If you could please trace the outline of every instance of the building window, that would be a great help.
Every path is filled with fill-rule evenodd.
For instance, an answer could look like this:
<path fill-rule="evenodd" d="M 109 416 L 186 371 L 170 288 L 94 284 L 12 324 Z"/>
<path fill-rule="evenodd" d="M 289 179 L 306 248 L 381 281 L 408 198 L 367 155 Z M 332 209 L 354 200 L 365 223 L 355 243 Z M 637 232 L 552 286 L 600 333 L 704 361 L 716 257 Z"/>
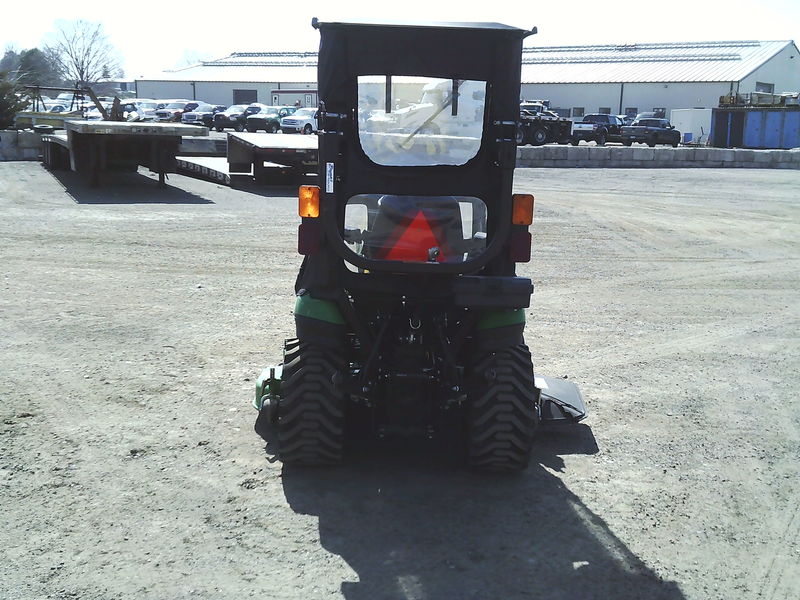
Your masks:
<path fill-rule="evenodd" d="M 767 93 L 771 94 L 774 93 L 774 84 L 770 83 L 758 82 L 757 80 L 755 87 L 755 92 Z"/>
<path fill-rule="evenodd" d="M 653 110 L 653 114 L 654 112 L 656 118 L 665 118 L 666 112 L 666 108 L 662 107 L 654 107 Z"/>
<path fill-rule="evenodd" d="M 583 117 L 584 115 L 584 107 L 573 107 L 572 110 L 572 117 Z"/>
<path fill-rule="evenodd" d="M 638 108 L 636 107 L 626 107 L 625 110 L 625 115 L 628 117 L 635 117 L 638 113 Z"/>
<path fill-rule="evenodd" d="M 611 114 L 611 109 L 608 107 L 600 107 L 597 111 L 601 114 Z"/>
<path fill-rule="evenodd" d="M 257 90 L 233 89 L 233 104 L 247 104 L 254 103 L 258 101 L 258 97 Z"/>
<path fill-rule="evenodd" d="M 560 108 L 550 108 L 549 110 L 556 113 L 559 117 L 565 118 L 569 118 L 570 114 L 570 109 Z"/>

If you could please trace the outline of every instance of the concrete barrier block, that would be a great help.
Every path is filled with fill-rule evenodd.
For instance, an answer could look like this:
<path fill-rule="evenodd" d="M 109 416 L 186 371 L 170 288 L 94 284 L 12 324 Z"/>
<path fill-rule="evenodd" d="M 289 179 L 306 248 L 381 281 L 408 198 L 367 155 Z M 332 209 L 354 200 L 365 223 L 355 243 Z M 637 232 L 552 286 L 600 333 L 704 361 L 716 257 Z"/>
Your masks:
<path fill-rule="evenodd" d="M 631 154 L 629 149 L 624 147 L 609 147 L 610 161 L 616 161 L 622 163 L 632 158 L 632 154 Z"/>
<path fill-rule="evenodd" d="M 773 154 L 773 150 L 754 150 L 754 162 L 759 164 L 768 163 L 772 162 Z"/>
<path fill-rule="evenodd" d="M 694 159 L 698 164 L 703 162 L 709 160 L 711 148 L 695 148 L 694 155 Z"/>
<path fill-rule="evenodd" d="M 0 133 L 0 147 L 11 147 L 17 145 L 18 131 L 14 130 L 2 130 Z"/>
<path fill-rule="evenodd" d="M 673 149 L 674 160 L 678 162 L 691 162 L 695 160 L 695 148 L 689 147 L 681 147 Z"/>
<path fill-rule="evenodd" d="M 754 152 L 756 151 L 744 149 L 735 149 L 735 160 L 743 162 L 754 162 Z"/>
<path fill-rule="evenodd" d="M 775 150 L 773 156 L 773 162 L 777 164 L 782 163 L 787 163 L 791 162 L 791 155 L 790 151 L 784 150 Z"/>
<path fill-rule="evenodd" d="M 717 155 L 721 161 L 726 162 L 731 162 L 735 160 L 735 151 L 732 149 L 718 149 Z"/>
<path fill-rule="evenodd" d="M 567 160 L 568 154 L 568 148 L 564 146 L 546 146 L 548 158 L 555 160 Z"/>
<path fill-rule="evenodd" d="M 29 131 L 20 131 L 17 143 L 20 148 L 34 148 L 38 149 L 41 148 L 42 143 L 40 134 Z"/>
<path fill-rule="evenodd" d="M 589 146 L 571 146 L 567 148 L 567 160 L 572 161 L 584 161 L 589 159 Z"/>
<path fill-rule="evenodd" d="M 633 159 L 637 161 L 654 161 L 654 148 L 644 147 L 638 146 L 640 147 L 633 147 L 632 149 Z"/>
<path fill-rule="evenodd" d="M 661 166 L 667 165 L 672 162 L 675 158 L 674 154 L 671 148 L 663 148 L 657 147 L 653 149 L 654 151 L 654 161 L 657 168 Z"/>
<path fill-rule="evenodd" d="M 589 160 L 594 161 L 608 161 L 611 155 L 610 152 L 610 148 L 594 146 L 588 146 L 587 148 L 589 155 Z"/>

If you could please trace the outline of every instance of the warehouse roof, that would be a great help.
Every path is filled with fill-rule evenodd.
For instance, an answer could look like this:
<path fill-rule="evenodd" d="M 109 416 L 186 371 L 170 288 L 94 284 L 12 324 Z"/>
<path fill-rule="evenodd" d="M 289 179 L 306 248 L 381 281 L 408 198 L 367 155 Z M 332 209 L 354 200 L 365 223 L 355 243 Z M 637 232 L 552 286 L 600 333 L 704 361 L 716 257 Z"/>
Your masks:
<path fill-rule="evenodd" d="M 795 45 L 792 41 L 725 41 L 709 42 L 660 43 L 523 48 L 522 83 L 683 82 L 739 81 L 789 45 Z M 317 52 L 237 52 L 223 58 L 164 73 L 147 79 L 165 81 L 260 82 L 315 83 L 317 75 Z"/>
<path fill-rule="evenodd" d="M 739 81 L 793 42 L 787 41 L 722 41 L 714 42 L 657 43 L 523 48 L 522 83 L 529 83 L 677 82 Z"/>

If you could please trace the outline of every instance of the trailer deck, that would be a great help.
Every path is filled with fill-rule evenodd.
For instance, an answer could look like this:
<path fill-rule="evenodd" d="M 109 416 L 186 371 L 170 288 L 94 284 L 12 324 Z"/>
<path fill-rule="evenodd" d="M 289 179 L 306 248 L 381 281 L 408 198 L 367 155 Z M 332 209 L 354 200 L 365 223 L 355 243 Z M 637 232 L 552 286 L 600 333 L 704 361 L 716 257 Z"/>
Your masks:
<path fill-rule="evenodd" d="M 264 183 L 270 180 L 273 174 L 280 172 L 285 175 L 286 169 L 298 176 L 316 170 L 318 162 L 318 147 L 316 135 L 252 133 L 229 133 L 227 155 L 229 173 L 252 173 L 256 183 Z M 284 170 L 275 168 L 283 166 Z"/>
<path fill-rule="evenodd" d="M 66 169 L 89 174 L 91 185 L 97 185 L 100 172 L 115 171 L 135 171 L 139 165 L 149 168 L 159 175 L 159 186 L 165 185 L 165 174 L 177 172 L 177 155 L 182 136 L 208 136 L 207 127 L 169 123 L 153 123 L 71 120 L 64 123 L 65 133 L 43 135 L 43 163 L 51 169 Z"/>

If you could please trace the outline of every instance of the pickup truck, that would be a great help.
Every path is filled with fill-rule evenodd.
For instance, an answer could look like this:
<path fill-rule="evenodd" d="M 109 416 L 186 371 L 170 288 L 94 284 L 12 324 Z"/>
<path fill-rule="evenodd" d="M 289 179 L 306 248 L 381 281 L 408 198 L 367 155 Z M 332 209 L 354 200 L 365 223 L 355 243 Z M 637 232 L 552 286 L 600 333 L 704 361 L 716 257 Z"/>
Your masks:
<path fill-rule="evenodd" d="M 616 142 L 622 142 L 621 131 L 624 123 L 617 115 L 603 114 L 587 114 L 580 123 L 573 123 L 573 128 L 571 141 L 572 145 L 577 146 L 581 140 L 590 141 L 595 141 L 597 145 L 603 146 L 607 141 Z"/>
<path fill-rule="evenodd" d="M 520 107 L 520 120 L 517 125 L 516 138 L 517 145 L 531 144 L 535 146 L 539 146 L 549 142 L 566 143 L 571 139 L 572 121 L 561 117 L 557 113 L 550 111 L 542 102 L 521 102 Z"/>
<path fill-rule="evenodd" d="M 667 119 L 659 118 L 643 118 L 635 120 L 630 126 L 622 126 L 622 143 L 628 147 L 634 142 L 647 143 L 649 147 L 653 147 L 657 144 L 666 144 L 676 147 L 680 144 L 681 134 L 669 122 Z"/>

